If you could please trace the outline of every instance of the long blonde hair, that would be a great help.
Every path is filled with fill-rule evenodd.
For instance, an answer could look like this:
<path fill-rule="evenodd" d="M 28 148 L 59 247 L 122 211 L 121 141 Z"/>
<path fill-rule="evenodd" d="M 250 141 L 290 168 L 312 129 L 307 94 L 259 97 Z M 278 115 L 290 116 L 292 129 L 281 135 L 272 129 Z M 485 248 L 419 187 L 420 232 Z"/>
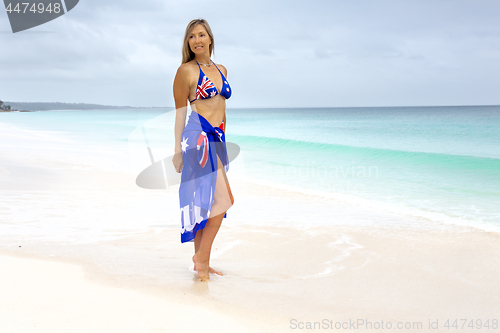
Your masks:
<path fill-rule="evenodd" d="M 207 21 L 203 19 L 193 19 L 186 27 L 184 39 L 182 51 L 182 64 L 190 61 L 194 59 L 195 57 L 194 53 L 191 51 L 188 40 L 189 40 L 189 36 L 194 27 L 199 24 L 203 25 L 209 36 L 211 40 L 211 44 L 209 46 L 209 57 L 214 53 L 214 37 L 210 27 Z"/>

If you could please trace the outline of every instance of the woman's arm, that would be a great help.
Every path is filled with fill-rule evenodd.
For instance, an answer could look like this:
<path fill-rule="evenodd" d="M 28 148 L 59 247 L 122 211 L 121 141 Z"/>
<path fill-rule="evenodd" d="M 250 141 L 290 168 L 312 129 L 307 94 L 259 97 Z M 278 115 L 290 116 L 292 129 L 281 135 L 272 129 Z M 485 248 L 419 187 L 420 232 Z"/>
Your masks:
<path fill-rule="evenodd" d="M 226 78 L 227 80 L 227 69 L 221 64 L 218 66 L 223 69 L 221 70 Z M 226 119 L 226 113 L 224 113 L 224 134 L 226 131 L 227 126 Z"/>
<path fill-rule="evenodd" d="M 188 70 L 185 65 L 181 65 L 177 71 L 174 81 L 173 88 L 173 92 L 176 110 L 175 129 L 175 153 L 181 152 L 181 136 L 185 126 L 186 117 L 187 113 L 187 101 L 189 97 L 189 74 Z"/>
<path fill-rule="evenodd" d="M 185 64 L 182 64 L 178 69 L 174 80 L 173 89 L 174 101 L 175 99 L 176 115 L 174 128 L 175 142 L 174 149 L 175 153 L 172 161 L 177 172 L 181 173 L 183 165 L 182 160 L 181 137 L 185 127 L 187 111 L 187 101 L 189 97 L 189 71 Z"/>

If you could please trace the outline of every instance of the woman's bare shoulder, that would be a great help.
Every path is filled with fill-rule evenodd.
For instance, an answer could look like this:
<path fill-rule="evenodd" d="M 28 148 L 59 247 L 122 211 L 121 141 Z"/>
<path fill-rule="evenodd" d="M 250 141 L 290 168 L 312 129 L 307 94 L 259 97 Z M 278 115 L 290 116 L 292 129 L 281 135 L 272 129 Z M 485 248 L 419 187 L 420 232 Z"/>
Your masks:
<path fill-rule="evenodd" d="M 189 61 L 189 62 L 181 64 L 178 69 L 177 72 L 179 74 L 183 75 L 187 74 L 188 75 L 192 73 L 195 68 L 193 61 Z"/>
<path fill-rule="evenodd" d="M 196 75 L 194 67 L 193 69 L 193 64 L 192 62 L 188 62 L 180 65 L 175 76 L 174 83 L 174 85 L 176 81 L 178 84 L 185 85 L 183 84 L 190 85 L 195 79 L 195 75 Z"/>
<path fill-rule="evenodd" d="M 223 72 L 224 76 L 227 76 L 227 69 L 221 64 L 217 64 L 218 68 Z"/>

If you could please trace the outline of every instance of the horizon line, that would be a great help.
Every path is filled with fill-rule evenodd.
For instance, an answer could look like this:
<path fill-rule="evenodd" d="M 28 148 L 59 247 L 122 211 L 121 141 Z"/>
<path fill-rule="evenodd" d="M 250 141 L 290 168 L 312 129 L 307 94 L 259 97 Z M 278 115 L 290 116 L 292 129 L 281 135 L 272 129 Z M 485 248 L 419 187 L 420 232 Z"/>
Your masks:
<path fill-rule="evenodd" d="M 317 109 L 338 108 L 401 108 L 424 107 L 461 107 L 494 106 L 500 106 L 500 104 L 482 104 L 446 105 L 394 105 L 393 106 L 387 105 L 363 106 L 302 106 L 284 107 L 266 106 L 244 107 L 229 107 L 226 109 L 294 109 L 313 108 Z M 3 104 L 14 104 L 18 103 L 29 104 L 69 104 L 76 105 L 80 104 L 85 105 L 91 105 L 107 107 L 140 109 L 143 108 L 170 108 L 175 109 L 175 106 L 140 106 L 118 105 L 101 104 L 95 103 L 73 102 L 19 102 L 3 101 Z"/>

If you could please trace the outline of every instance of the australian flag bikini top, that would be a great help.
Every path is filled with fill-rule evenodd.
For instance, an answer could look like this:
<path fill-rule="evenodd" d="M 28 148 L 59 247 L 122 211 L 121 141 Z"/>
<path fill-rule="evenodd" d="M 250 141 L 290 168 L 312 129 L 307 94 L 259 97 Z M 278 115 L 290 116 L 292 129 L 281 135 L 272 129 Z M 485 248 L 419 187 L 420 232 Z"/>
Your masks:
<path fill-rule="evenodd" d="M 198 62 L 197 63 L 199 67 L 200 71 L 198 83 L 196 91 L 196 98 L 189 102 L 192 103 L 198 99 L 208 99 L 213 97 L 219 94 L 226 99 L 231 98 L 231 89 L 229 84 L 227 80 L 222 73 L 216 64 L 212 60 L 211 62 L 215 65 L 219 71 L 221 75 L 223 82 L 222 88 L 220 94 L 214 84 L 203 72 Z"/>

